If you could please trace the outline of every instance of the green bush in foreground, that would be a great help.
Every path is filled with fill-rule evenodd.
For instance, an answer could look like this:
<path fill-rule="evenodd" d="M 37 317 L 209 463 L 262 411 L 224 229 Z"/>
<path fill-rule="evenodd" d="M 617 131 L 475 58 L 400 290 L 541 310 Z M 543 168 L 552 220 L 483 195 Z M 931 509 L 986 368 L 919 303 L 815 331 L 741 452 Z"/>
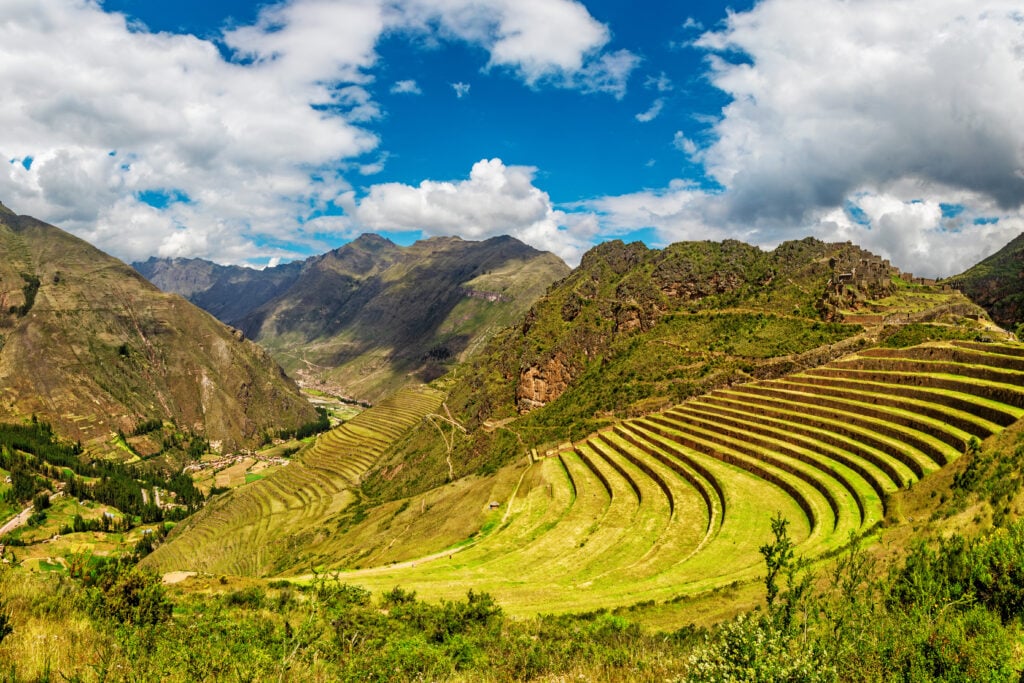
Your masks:
<path fill-rule="evenodd" d="M 785 520 L 776 518 L 766 545 L 766 606 L 705 632 L 689 627 L 674 633 L 649 633 L 619 614 L 606 611 L 515 620 L 507 617 L 489 595 L 471 592 L 462 600 L 427 603 L 399 587 L 380 595 L 324 577 L 307 587 L 282 582 L 228 589 L 217 595 L 168 592 L 155 576 L 123 562 L 84 563 L 77 579 L 3 571 L 0 576 L 0 669 L 11 680 L 160 681 L 397 681 L 420 680 L 507 681 L 567 679 L 626 681 L 1012 681 L 1020 677 L 1015 644 L 1020 639 L 1022 608 L 1019 567 L 1024 566 L 1024 522 L 976 539 L 953 538 L 913 549 L 907 560 L 882 576 L 856 543 L 834 563 L 821 591 L 795 556 Z"/>

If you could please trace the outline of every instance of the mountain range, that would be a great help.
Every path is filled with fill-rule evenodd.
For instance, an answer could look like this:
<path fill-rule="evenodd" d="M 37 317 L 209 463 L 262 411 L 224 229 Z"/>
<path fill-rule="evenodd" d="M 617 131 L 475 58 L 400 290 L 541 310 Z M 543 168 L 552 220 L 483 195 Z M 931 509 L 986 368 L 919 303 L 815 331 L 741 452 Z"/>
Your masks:
<path fill-rule="evenodd" d="M 997 626 L 1020 581 L 987 587 L 1020 564 L 1021 457 L 1024 452 L 1024 349 L 963 293 L 983 281 L 994 302 L 1013 298 L 1018 244 L 948 283 L 921 280 L 855 245 L 804 238 L 767 250 L 735 241 L 677 243 L 661 249 L 613 240 L 590 249 L 576 269 L 507 237 L 478 242 L 436 237 L 404 248 L 372 234 L 305 262 L 258 271 L 200 261 L 153 259 L 136 267 L 221 315 L 231 326 L 69 234 L 0 206 L 0 472 L 7 561 L 36 573 L 5 597 L 7 659 L 21 667 L 39 642 L 25 615 L 45 626 L 48 640 L 86 624 L 92 641 L 144 633 L 165 659 L 117 664 L 126 671 L 164 678 L 191 638 L 188 681 L 222 664 L 224 647 L 246 652 L 267 632 L 266 661 L 279 661 L 281 636 L 293 640 L 295 679 L 342 678 L 351 648 L 324 670 L 326 641 L 360 648 L 385 677 L 397 671 L 381 652 L 418 643 L 465 651 L 463 634 L 488 632 L 500 643 L 485 658 L 506 658 L 512 620 L 498 622 L 502 609 L 539 627 L 516 643 L 583 642 L 587 660 L 602 656 L 609 637 L 635 647 L 643 624 L 685 636 L 657 637 L 678 657 L 694 662 L 685 623 L 719 635 L 748 623 L 774 628 L 781 613 L 764 573 L 777 549 L 827 575 L 834 557 L 852 572 L 844 605 L 831 593 L 808 593 L 808 613 L 821 620 L 868 604 L 855 628 L 904 634 L 908 624 L 931 623 L 934 612 L 894 612 L 893 586 L 927 586 L 921 609 L 935 610 L 934 586 L 963 586 L 966 565 L 976 591 L 943 602 L 944 621 L 964 610 Z M 310 385 L 347 388 L 375 405 L 314 436 L 305 427 L 327 427 L 259 342 Z M 155 622 L 114 624 L 103 610 L 155 592 L 149 569 L 182 583 Z M 59 572 L 89 576 L 91 596 L 68 604 L 106 604 L 87 617 L 36 606 L 25 594 L 51 595 Z M 980 556 L 972 540 L 929 548 L 927 539 L 993 529 L 992 555 Z M 813 622 L 823 651 L 833 646 L 837 623 Z M 992 661 L 1009 661 L 1017 633 L 1009 630 Z M 947 635 L 927 629 L 916 636 L 922 653 Z M 944 564 L 941 581 L 919 573 L 931 556 Z M 365 643 L 366 626 L 402 637 Z M 428 674 L 444 678 L 464 665 L 448 662 Z M 62 662 L 62 673 L 103 663 Z M 140 567 L 105 559 L 129 553 Z M 959 654 L 977 646 L 956 641 L 947 650 Z M 129 464 L 96 463 L 96 456 L 117 456 Z M 713 624 L 740 613 L 748 615 L 720 629 Z M 282 436 L 257 452 L 237 452 Z"/>
<path fill-rule="evenodd" d="M 554 282 L 566 276 L 570 270 L 556 255 L 536 250 L 511 237 L 498 237 L 479 242 L 450 237 L 431 238 L 403 247 L 377 235 L 366 234 L 339 248 L 301 262 L 257 270 L 233 266 L 221 266 L 198 259 L 152 259 L 132 265 L 163 290 L 179 293 L 264 346 L 277 361 L 304 384 L 375 402 L 409 381 L 431 381 L 468 356 L 501 328 L 513 323 Z"/>

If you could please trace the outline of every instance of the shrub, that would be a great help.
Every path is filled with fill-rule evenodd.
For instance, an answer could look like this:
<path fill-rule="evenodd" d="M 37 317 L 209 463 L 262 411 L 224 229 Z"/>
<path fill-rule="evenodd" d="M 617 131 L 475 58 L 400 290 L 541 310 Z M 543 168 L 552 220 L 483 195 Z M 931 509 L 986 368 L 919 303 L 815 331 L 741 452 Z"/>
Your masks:
<path fill-rule="evenodd" d="M 241 589 L 227 593 L 224 597 L 224 604 L 230 607 L 240 607 L 248 609 L 260 609 L 263 605 L 265 596 L 265 592 L 258 586 L 251 586 L 246 588 Z"/>
<path fill-rule="evenodd" d="M 159 577 L 153 573 L 120 561 L 113 561 L 100 568 L 96 575 L 93 596 L 93 610 L 98 616 L 112 619 L 120 623 L 139 625 L 158 624 L 167 620 L 171 614 L 173 605 L 167 598 Z"/>

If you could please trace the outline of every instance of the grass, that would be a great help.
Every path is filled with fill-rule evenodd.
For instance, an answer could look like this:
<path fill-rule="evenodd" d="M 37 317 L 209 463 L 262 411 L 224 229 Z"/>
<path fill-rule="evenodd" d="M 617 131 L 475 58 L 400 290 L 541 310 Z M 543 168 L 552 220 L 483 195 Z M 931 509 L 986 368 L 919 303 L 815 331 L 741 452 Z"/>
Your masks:
<path fill-rule="evenodd" d="M 288 466 L 262 474 L 247 472 L 248 464 L 234 466 L 247 485 L 219 497 L 177 529 L 169 540 L 146 559 L 147 563 L 166 571 L 181 569 L 199 569 L 210 572 L 271 573 L 301 562 L 305 566 L 332 544 L 330 538 L 318 530 L 330 526 L 354 499 L 351 487 L 391 442 L 440 403 L 438 393 L 424 388 L 410 388 L 355 417 L 351 421 L 319 436 L 315 442 L 292 458 Z"/>
<path fill-rule="evenodd" d="M 873 375 L 871 387 L 842 387 L 800 379 L 755 382 L 694 399 L 661 415 L 622 421 L 611 431 L 601 431 L 552 456 L 500 469 L 497 478 L 507 482 L 520 478 L 514 495 L 502 496 L 499 521 L 479 494 L 474 505 L 445 508 L 463 521 L 476 517 L 476 534 L 418 539 L 418 560 L 407 554 L 396 564 L 381 563 L 382 558 L 399 556 L 378 551 L 336 567 L 344 581 L 383 591 L 399 585 L 429 599 L 452 599 L 454 588 L 489 592 L 514 614 L 573 611 L 650 601 L 663 606 L 682 596 L 697 596 L 756 580 L 764 527 L 777 511 L 790 519 L 799 554 L 809 558 L 827 556 L 847 545 L 851 534 L 869 534 L 889 514 L 884 502 L 899 490 L 940 467 L 936 452 L 953 462 L 960 454 L 937 435 L 962 441 L 972 434 L 939 419 L 946 414 L 985 433 L 1003 428 L 984 415 L 1012 415 L 1021 410 L 996 399 L 1000 385 L 965 379 L 962 396 L 931 386 L 926 374 Z M 423 530 L 437 518 L 431 508 L 432 494 L 421 494 L 382 509 L 345 532 L 364 540 L 375 538 L 372 529 L 401 523 Z M 930 355 L 946 356 L 946 364 L 980 360 L 975 350 L 933 345 L 898 357 L 927 369 Z M 923 378 L 919 392 L 888 392 L 903 385 L 908 378 Z M 1005 353 L 987 353 L 982 360 L 1005 365 Z M 842 376 L 849 359 L 822 369 Z M 666 607 L 650 608 L 658 620 L 667 619 Z M 454 483 L 437 491 L 470 491 Z M 333 569 L 329 555 L 320 566 Z"/>

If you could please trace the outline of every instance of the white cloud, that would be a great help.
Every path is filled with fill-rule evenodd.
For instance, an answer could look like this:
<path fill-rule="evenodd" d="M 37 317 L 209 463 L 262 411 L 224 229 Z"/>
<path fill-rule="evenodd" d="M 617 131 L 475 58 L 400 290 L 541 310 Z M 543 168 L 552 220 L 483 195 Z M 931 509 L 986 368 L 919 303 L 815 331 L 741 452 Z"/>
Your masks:
<path fill-rule="evenodd" d="M 421 89 L 415 80 L 400 80 L 395 83 L 389 91 L 393 94 L 413 94 L 418 95 L 423 93 Z"/>
<path fill-rule="evenodd" d="M 600 217 L 600 228 L 602 233 L 626 233 L 639 228 L 655 228 L 662 243 L 693 240 L 719 240 L 729 238 L 743 239 L 752 237 L 749 231 L 744 235 L 732 226 L 722 225 L 720 221 L 708 220 L 710 214 L 709 195 L 687 181 L 675 180 L 667 188 L 660 190 L 645 190 L 625 195 L 604 197 L 583 203 L 580 208 L 591 211 Z"/>
<path fill-rule="evenodd" d="M 344 174 L 380 172 L 387 155 L 365 160 L 380 144 L 371 128 L 384 113 L 370 95 L 380 37 L 425 32 L 434 39 L 464 40 L 488 51 L 488 67 L 512 70 L 529 86 L 545 85 L 622 93 L 631 70 L 629 53 L 603 53 L 610 32 L 574 0 L 504 0 L 487 4 L 466 0 L 293 0 L 264 6 L 254 24 L 230 29 L 220 38 L 233 59 L 225 59 L 215 42 L 188 35 L 152 33 L 91 0 L 4 0 L 0 5 L 0 81 L 4 90 L 0 110 L 0 160 L 35 158 L 28 170 L 18 160 L 0 171 L 0 197 L 16 211 L 35 215 L 91 239 L 96 245 L 128 260 L 159 253 L 212 257 L 222 262 L 295 255 L 263 244 L 314 244 L 303 223 L 351 190 Z M 156 209 L 140 199 L 155 191 L 168 198 Z M 415 81 L 398 81 L 395 92 L 417 93 Z"/>
<path fill-rule="evenodd" d="M 664 105 L 664 100 L 661 98 L 657 98 L 647 110 L 635 115 L 635 119 L 640 122 L 649 122 L 657 118 L 662 112 Z"/>
<path fill-rule="evenodd" d="M 587 64 L 580 70 L 567 79 L 566 83 L 573 87 L 578 87 L 585 92 L 592 93 L 608 93 L 620 99 L 625 95 L 627 82 L 631 73 L 640 64 L 640 58 L 626 50 L 619 50 L 612 53 L 607 53 Z"/>
<path fill-rule="evenodd" d="M 673 140 L 673 146 L 677 149 L 685 154 L 689 157 L 694 157 L 697 153 L 699 148 L 695 142 L 687 137 L 682 131 L 676 131 Z"/>
<path fill-rule="evenodd" d="M 358 225 L 375 230 L 404 231 L 421 231 L 429 236 L 457 234 L 467 239 L 484 239 L 499 235 L 511 235 L 537 248 L 552 251 L 571 263 L 576 263 L 592 242 L 597 226 L 592 216 L 577 216 L 554 209 L 549 196 L 533 184 L 536 168 L 520 166 L 507 166 L 498 158 L 475 163 L 467 180 L 451 181 L 426 180 L 415 186 L 396 183 L 373 185 L 365 198 L 351 209 Z"/>
<path fill-rule="evenodd" d="M 456 82 L 450 84 L 454 91 L 458 99 L 462 99 L 469 94 L 471 88 L 471 84 L 466 83 L 462 82 Z"/>
<path fill-rule="evenodd" d="M 358 172 L 364 176 L 374 175 L 383 171 L 390 154 L 386 152 L 380 154 L 376 160 L 372 162 L 358 165 Z"/>
<path fill-rule="evenodd" d="M 400 16 L 395 23 L 408 29 L 428 30 L 437 26 L 444 35 L 483 46 L 490 53 L 489 66 L 511 69 L 531 86 L 542 83 L 594 92 L 607 92 L 619 97 L 625 92 L 626 82 L 639 60 L 625 49 L 610 54 L 601 52 L 610 39 L 610 30 L 591 16 L 583 4 L 574 0 L 491 0 L 485 3 L 474 0 L 408 0 L 396 11 Z"/>
<path fill-rule="evenodd" d="M 658 76 L 648 76 L 644 84 L 646 88 L 655 90 L 662 93 L 673 91 L 674 86 L 670 78 L 662 71 Z"/>
<path fill-rule="evenodd" d="M 747 13 L 730 15 L 726 30 L 705 34 L 697 44 L 725 55 L 713 61 L 713 83 L 733 97 L 715 131 L 719 139 L 703 157 L 711 174 L 731 190 L 736 217 L 771 214 L 796 218 L 806 210 L 836 205 L 864 184 L 879 186 L 911 177 L 932 188 L 963 188 L 990 195 L 1004 207 L 1020 206 L 1024 198 L 1024 178 L 1017 174 L 1024 165 L 1024 116 L 1018 102 L 1024 101 L 1022 31 L 1024 20 L 1019 3 L 1000 0 L 918 0 L 896 3 L 880 0 L 850 3 L 839 0 L 768 0 Z M 725 61 L 730 50 L 745 52 L 753 63 Z"/>
<path fill-rule="evenodd" d="M 656 227 L 671 238 L 708 232 L 744 236 L 764 246 L 811 233 L 825 239 L 851 239 L 892 258 L 898 265 L 923 274 L 954 274 L 1018 235 L 1024 219 L 1024 78 L 1024 17 L 1019 2 L 1007 0 L 762 0 L 749 12 L 730 14 L 724 29 L 703 34 L 694 45 L 709 51 L 710 81 L 733 98 L 717 120 L 709 122 L 710 143 L 700 148 L 680 131 L 673 144 L 701 164 L 722 189 L 715 192 L 672 189 L 593 201 L 592 207 L 604 207 L 604 223 L 621 227 Z M 940 203 L 964 205 L 964 213 L 955 222 L 943 216 Z M 843 209 L 850 201 L 862 208 L 868 226 L 851 219 Z"/>

